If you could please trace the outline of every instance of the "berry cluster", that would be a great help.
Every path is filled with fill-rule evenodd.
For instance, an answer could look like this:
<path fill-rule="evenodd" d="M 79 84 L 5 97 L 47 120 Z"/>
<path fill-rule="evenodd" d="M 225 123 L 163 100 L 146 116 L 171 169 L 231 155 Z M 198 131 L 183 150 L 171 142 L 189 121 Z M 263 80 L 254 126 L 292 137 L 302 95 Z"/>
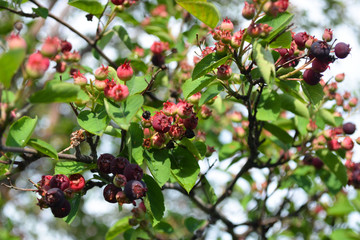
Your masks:
<path fill-rule="evenodd" d="M 172 102 L 168 101 L 163 104 L 163 108 L 160 112 L 156 112 L 152 117 L 149 111 L 145 111 L 142 116 L 142 125 L 144 129 L 144 137 L 143 146 L 147 148 L 161 148 L 166 146 L 170 148 L 174 147 L 174 142 L 183 138 L 183 137 L 192 138 L 196 135 L 193 130 L 197 127 L 198 119 L 196 112 L 194 110 L 194 105 L 196 105 L 201 97 L 201 93 L 197 93 L 190 97 L 188 102 L 181 100 L 176 104 Z M 212 113 L 211 109 L 204 105 L 199 108 L 199 113 L 202 118 L 206 119 L 210 117 Z"/>
<path fill-rule="evenodd" d="M 360 163 L 356 163 L 352 162 L 349 160 L 347 160 L 345 164 L 346 168 L 347 166 L 348 185 L 353 185 L 355 189 L 360 189 Z"/>
<path fill-rule="evenodd" d="M 58 174 L 53 176 L 49 175 L 43 175 L 41 180 L 38 183 L 38 192 L 41 197 L 38 201 L 38 205 L 42 208 L 46 208 L 50 207 L 52 212 L 55 217 L 62 218 L 67 216 L 70 212 L 71 206 L 68 200 L 69 199 L 74 197 L 75 193 L 79 192 L 83 189 L 85 185 L 85 181 L 84 177 L 80 174 L 73 174 L 68 177 L 62 174 Z"/>
<path fill-rule="evenodd" d="M 97 161 L 98 171 L 103 174 L 112 174 L 113 182 L 109 184 L 104 188 L 103 193 L 104 198 L 107 202 L 114 203 L 118 202 L 121 205 L 125 203 L 133 203 L 135 206 L 135 200 L 140 199 L 146 195 L 147 189 L 146 184 L 142 181 L 143 175 L 143 171 L 139 165 L 130 163 L 127 158 L 123 157 L 115 157 L 111 154 L 105 153 L 106 154 L 101 154 Z"/>

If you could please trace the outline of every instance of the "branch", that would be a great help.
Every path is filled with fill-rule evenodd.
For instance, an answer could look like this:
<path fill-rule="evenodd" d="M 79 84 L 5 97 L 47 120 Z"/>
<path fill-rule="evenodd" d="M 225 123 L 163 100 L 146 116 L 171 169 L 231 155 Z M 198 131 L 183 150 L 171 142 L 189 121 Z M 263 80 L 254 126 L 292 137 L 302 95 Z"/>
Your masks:
<path fill-rule="evenodd" d="M 35 13 L 26 13 L 22 11 L 17 11 L 13 9 L 5 7 L 6 6 L 0 6 L 0 9 L 3 9 L 18 15 L 21 16 L 32 18 L 35 18 L 40 17 Z"/>

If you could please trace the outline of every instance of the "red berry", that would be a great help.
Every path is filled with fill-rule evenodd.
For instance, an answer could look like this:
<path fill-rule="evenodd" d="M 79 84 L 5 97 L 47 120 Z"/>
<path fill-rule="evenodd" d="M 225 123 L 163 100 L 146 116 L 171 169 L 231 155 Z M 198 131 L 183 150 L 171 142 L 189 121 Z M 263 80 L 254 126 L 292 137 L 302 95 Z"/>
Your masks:
<path fill-rule="evenodd" d="M 133 71 L 132 67 L 131 67 L 129 62 L 125 62 L 125 63 L 118 67 L 117 70 L 117 75 L 119 79 L 123 81 L 127 81 L 131 79 L 133 75 Z"/>
<path fill-rule="evenodd" d="M 350 52 L 351 50 L 352 49 L 348 46 L 350 45 L 343 42 L 340 42 L 336 44 L 335 49 L 335 54 L 337 57 L 343 59 L 341 58 L 346 58 Z"/>
<path fill-rule="evenodd" d="M 50 64 L 50 62 L 48 58 L 41 56 L 43 55 L 39 53 L 41 52 L 37 52 L 30 55 L 28 60 L 25 66 L 26 72 L 30 78 L 36 79 L 39 78 L 43 76 L 45 72 L 48 68 Z"/>
<path fill-rule="evenodd" d="M 232 71 L 229 65 L 225 65 L 225 64 L 218 67 L 217 75 L 217 79 L 218 78 L 222 80 L 227 80 L 231 77 Z"/>
<path fill-rule="evenodd" d="M 165 133 L 169 131 L 171 126 L 172 120 L 171 122 L 171 117 L 166 116 L 163 112 L 158 112 L 151 118 L 152 120 L 152 125 L 155 131 L 159 132 L 160 133 Z"/>
<path fill-rule="evenodd" d="M 122 5 L 124 2 L 124 0 L 111 0 L 111 2 L 115 5 Z"/>
<path fill-rule="evenodd" d="M 72 48 L 72 44 L 69 42 L 65 40 L 61 40 L 61 51 L 62 53 L 66 52 L 70 52 Z"/>
<path fill-rule="evenodd" d="M 254 4 L 250 4 L 247 2 L 245 2 L 245 5 L 242 11 L 242 16 L 245 18 L 249 20 L 252 19 L 255 15 L 255 8 Z"/>
<path fill-rule="evenodd" d="M 198 118 L 195 113 L 193 113 L 190 118 L 183 119 L 183 123 L 186 128 L 189 129 L 195 129 L 197 126 L 198 122 Z"/>
<path fill-rule="evenodd" d="M 346 150 L 352 150 L 354 146 L 354 143 L 351 138 L 347 136 L 348 137 L 345 137 L 341 143 L 341 146 Z"/>
<path fill-rule="evenodd" d="M 322 61 L 316 58 L 315 59 L 312 63 L 312 70 L 313 70 L 317 72 L 322 72 L 326 71 L 329 65 L 329 62 L 327 61 Z"/>
<path fill-rule="evenodd" d="M 312 159 L 312 164 L 316 169 L 320 169 L 322 168 L 324 164 L 322 160 L 320 158 L 314 157 Z"/>
<path fill-rule="evenodd" d="M 82 190 L 85 186 L 85 181 L 84 177 L 80 174 L 73 174 L 69 176 L 70 184 L 70 189 L 76 192 Z"/>

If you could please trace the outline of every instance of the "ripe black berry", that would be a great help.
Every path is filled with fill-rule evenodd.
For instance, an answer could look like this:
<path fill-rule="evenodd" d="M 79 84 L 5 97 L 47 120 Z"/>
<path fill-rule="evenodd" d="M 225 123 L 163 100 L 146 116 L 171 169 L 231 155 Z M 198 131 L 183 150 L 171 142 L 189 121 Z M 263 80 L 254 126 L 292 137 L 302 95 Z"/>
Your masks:
<path fill-rule="evenodd" d="M 116 186 L 112 184 L 109 184 L 104 188 L 103 193 L 104 199 L 108 202 L 112 203 L 116 203 L 117 202 L 116 198 L 116 194 L 120 191 L 122 191 L 121 189 L 116 187 Z"/>
<path fill-rule="evenodd" d="M 322 76 L 323 75 L 311 69 L 308 69 L 304 72 L 303 77 L 304 80 L 307 84 L 311 85 L 315 85 L 319 83 Z"/>
<path fill-rule="evenodd" d="M 123 174 L 125 167 L 129 164 L 130 164 L 127 158 L 123 157 L 119 157 L 115 158 L 111 161 L 110 168 L 111 173 L 116 174 Z"/>
<path fill-rule="evenodd" d="M 97 161 L 97 165 L 100 172 L 105 173 L 111 173 L 111 162 L 116 158 L 113 155 L 105 153 L 106 154 L 101 154 Z"/>
<path fill-rule="evenodd" d="M 352 123 L 348 122 L 350 123 L 347 123 L 343 124 L 343 130 L 345 134 L 352 134 L 354 133 L 356 129 L 356 125 Z"/>
<path fill-rule="evenodd" d="M 48 206 L 53 207 L 60 207 L 64 201 L 65 200 L 65 196 L 62 190 L 58 188 L 52 188 L 48 190 L 45 195 L 45 202 L 46 202 Z"/>
<path fill-rule="evenodd" d="M 65 199 L 61 206 L 59 207 L 52 207 L 51 210 L 54 216 L 58 218 L 63 218 L 69 215 L 69 214 L 71 210 L 71 206 L 68 200 Z"/>
<path fill-rule="evenodd" d="M 124 190 L 125 194 L 130 201 L 131 201 L 144 197 L 147 191 L 147 190 L 146 186 L 144 182 L 135 180 L 132 180 L 126 183 Z"/>
<path fill-rule="evenodd" d="M 134 180 L 141 180 L 143 176 L 143 171 L 139 165 L 135 164 L 130 164 L 126 166 L 124 170 L 124 174 L 127 180 L 127 181 Z"/>
<path fill-rule="evenodd" d="M 194 137 L 195 135 L 194 131 L 190 129 L 186 129 L 185 133 L 185 137 L 190 138 L 190 139 Z"/>
<path fill-rule="evenodd" d="M 163 66 L 165 63 L 165 56 L 164 56 L 161 54 L 156 54 L 152 56 L 151 61 L 153 64 L 154 65 L 158 67 L 163 67 Z"/>
<path fill-rule="evenodd" d="M 166 148 L 170 149 L 175 148 L 174 142 L 173 141 L 169 141 L 166 145 Z"/>
<path fill-rule="evenodd" d="M 343 59 L 341 58 L 346 58 L 349 53 L 350 53 L 351 49 L 349 46 L 350 45 L 343 42 L 340 42 L 336 44 L 335 49 L 335 54 L 337 57 Z"/>
<path fill-rule="evenodd" d="M 312 164 L 316 169 L 320 169 L 322 168 L 324 164 L 321 159 L 317 158 L 318 157 L 313 157 L 312 160 Z"/>
<path fill-rule="evenodd" d="M 317 72 L 325 72 L 323 71 L 327 70 L 329 63 L 328 61 L 322 61 L 316 58 L 315 59 L 312 63 L 312 70 L 316 71 Z"/>
<path fill-rule="evenodd" d="M 143 118 L 147 120 L 150 119 L 151 115 L 152 114 L 148 111 L 144 111 L 142 115 Z"/>
<path fill-rule="evenodd" d="M 63 191 L 70 186 L 70 182 L 69 178 L 65 175 L 61 174 L 57 174 L 52 177 L 49 183 L 51 189 L 52 188 L 59 188 Z"/>
<path fill-rule="evenodd" d="M 312 55 L 317 58 L 321 60 L 327 60 L 329 57 L 330 52 L 330 48 L 328 44 L 324 41 L 317 41 L 312 44 L 310 50 L 311 55 Z"/>

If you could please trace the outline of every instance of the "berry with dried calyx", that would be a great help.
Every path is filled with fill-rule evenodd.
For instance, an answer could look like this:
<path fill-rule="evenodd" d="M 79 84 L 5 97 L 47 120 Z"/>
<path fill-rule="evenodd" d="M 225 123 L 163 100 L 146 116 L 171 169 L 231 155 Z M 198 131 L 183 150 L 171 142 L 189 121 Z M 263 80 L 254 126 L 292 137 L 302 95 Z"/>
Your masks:
<path fill-rule="evenodd" d="M 107 65 L 106 68 L 103 64 L 102 66 L 96 69 L 94 74 L 96 79 L 99 80 L 105 80 L 107 77 L 109 72 L 108 67 Z"/>
<path fill-rule="evenodd" d="M 114 184 L 109 184 L 104 188 L 103 192 L 103 196 L 106 201 L 111 203 L 115 203 L 117 202 L 116 198 L 116 194 L 120 191 L 122 191 L 121 188 L 116 187 Z"/>
<path fill-rule="evenodd" d="M 84 86 L 87 84 L 87 80 L 85 76 L 79 71 L 75 73 L 72 76 L 74 80 L 74 83 L 75 85 Z"/>
<path fill-rule="evenodd" d="M 306 69 L 303 75 L 303 78 L 306 83 L 310 85 L 315 85 L 319 83 L 322 76 L 323 75 L 311 69 L 307 69 L 307 71 Z"/>
<path fill-rule="evenodd" d="M 334 49 L 335 51 L 336 58 L 337 57 L 342 59 L 347 57 L 351 50 L 350 45 L 343 42 L 340 42 L 336 44 Z"/>
<path fill-rule="evenodd" d="M 97 165 L 100 172 L 105 173 L 111 173 L 111 165 L 112 161 L 116 158 L 113 155 L 105 153 L 100 155 L 97 161 Z"/>
<path fill-rule="evenodd" d="M 129 164 L 125 167 L 124 172 L 124 174 L 127 180 L 127 181 L 134 180 L 141 180 L 143 176 L 143 172 L 142 168 L 139 165 L 135 164 Z"/>
<path fill-rule="evenodd" d="M 177 112 L 177 105 L 175 103 L 168 101 L 163 103 L 163 107 L 162 111 L 165 115 L 170 116 L 174 116 Z"/>
<path fill-rule="evenodd" d="M 217 78 L 223 80 L 227 80 L 231 77 L 232 71 L 229 65 L 226 65 L 225 64 L 221 65 L 221 66 L 217 68 Z"/>
<path fill-rule="evenodd" d="M 62 190 L 63 191 L 70 186 L 70 181 L 68 177 L 66 175 L 62 174 L 57 174 L 52 177 L 49 183 L 50 187 L 53 188 L 58 188 Z"/>
<path fill-rule="evenodd" d="M 124 187 L 127 181 L 126 177 L 122 174 L 117 174 L 114 176 L 113 183 L 116 187 L 120 188 Z"/>
<path fill-rule="evenodd" d="M 57 53 L 61 51 L 62 47 L 61 46 L 61 42 L 59 38 L 55 37 L 48 37 L 44 42 L 40 51 L 42 55 L 46 56 L 47 57 L 54 57 Z"/>
<path fill-rule="evenodd" d="M 65 199 L 65 196 L 63 191 L 59 188 L 51 188 L 45 193 L 45 197 L 44 197 L 46 204 L 50 207 L 57 207 L 61 206 Z"/>
<path fill-rule="evenodd" d="M 164 145 L 166 141 L 165 135 L 162 133 L 156 132 L 158 133 L 156 133 L 149 139 L 150 141 L 148 142 L 144 141 L 144 146 L 148 147 L 149 146 L 145 144 L 151 144 L 149 145 L 155 148 L 162 148 Z"/>
<path fill-rule="evenodd" d="M 171 120 L 172 118 L 167 116 L 162 112 L 156 112 L 154 116 L 151 118 L 151 122 L 154 129 L 156 131 L 160 133 L 165 133 L 169 131 L 171 126 L 172 121 Z"/>
<path fill-rule="evenodd" d="M 61 51 L 62 53 L 66 52 L 70 52 L 72 48 L 72 44 L 69 42 L 65 40 L 61 40 L 61 44 L 60 42 L 61 47 Z"/>
<path fill-rule="evenodd" d="M 117 75 L 119 79 L 123 81 L 127 81 L 131 79 L 134 73 L 132 67 L 130 66 L 130 62 L 126 62 L 125 60 L 124 64 L 123 64 L 117 68 Z"/>
<path fill-rule="evenodd" d="M 61 206 L 57 207 L 51 207 L 51 210 L 54 216 L 55 217 L 59 218 L 63 218 L 69 215 L 69 214 L 71 210 L 71 206 L 68 200 L 65 199 L 62 204 Z"/>
<path fill-rule="evenodd" d="M 251 19 L 255 16 L 255 8 L 254 4 L 249 4 L 249 3 L 245 1 L 245 5 L 242 11 L 242 16 L 246 19 L 250 20 Z"/>
<path fill-rule="evenodd" d="M 147 191 L 146 184 L 142 181 L 135 180 L 131 180 L 127 182 L 124 188 L 124 192 L 128 199 L 131 201 L 144 197 Z"/>
<path fill-rule="evenodd" d="M 73 174 L 69 176 L 70 184 L 70 189 L 76 192 L 81 191 L 85 186 L 85 182 L 86 184 L 84 177 L 80 174 Z"/>
<path fill-rule="evenodd" d="M 110 165 L 110 169 L 111 173 L 116 174 L 123 174 L 124 170 L 126 167 L 126 166 L 130 164 L 128 159 L 120 156 L 120 157 L 115 158 L 111 161 Z"/>
<path fill-rule="evenodd" d="M 311 55 L 312 55 L 317 58 L 321 60 L 327 60 L 329 59 L 330 49 L 329 45 L 324 41 L 316 41 L 311 45 L 310 50 Z"/>
<path fill-rule="evenodd" d="M 198 118 L 194 112 L 189 118 L 183 119 L 183 123 L 186 129 L 195 129 L 197 127 L 198 123 Z"/>
<path fill-rule="evenodd" d="M 223 20 L 223 21 L 220 26 L 220 29 L 224 31 L 228 31 L 232 32 L 234 28 L 234 26 L 230 19 L 226 18 L 224 19 Z"/>
<path fill-rule="evenodd" d="M 180 99 L 180 100 L 177 104 L 177 114 L 178 114 L 180 118 L 184 119 L 190 117 L 192 115 L 193 111 L 193 105 L 187 102 Z"/>
<path fill-rule="evenodd" d="M 323 35 L 322 34 L 322 39 L 327 42 L 328 42 L 332 41 L 333 35 L 333 31 L 330 29 L 325 29 Z"/>

